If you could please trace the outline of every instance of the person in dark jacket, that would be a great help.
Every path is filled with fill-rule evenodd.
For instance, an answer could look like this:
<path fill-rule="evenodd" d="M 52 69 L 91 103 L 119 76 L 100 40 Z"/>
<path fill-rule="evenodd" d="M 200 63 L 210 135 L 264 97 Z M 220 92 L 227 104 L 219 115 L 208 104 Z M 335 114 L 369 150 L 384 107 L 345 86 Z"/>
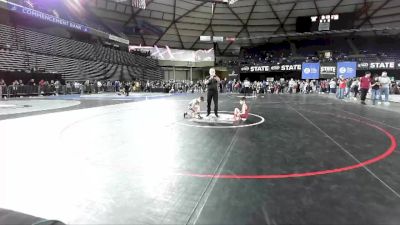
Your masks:
<path fill-rule="evenodd" d="M 216 77 L 216 72 L 214 68 L 210 68 L 209 72 L 210 76 L 209 78 L 206 82 L 208 94 L 207 92 L 207 116 L 209 116 L 211 111 L 211 102 L 213 99 L 214 103 L 214 112 L 217 117 L 218 117 L 218 86 L 220 82 L 220 79 L 217 75 Z"/>
<path fill-rule="evenodd" d="M 131 86 L 130 82 L 125 82 L 125 83 L 124 87 L 126 96 L 129 96 L 129 94 Z"/>

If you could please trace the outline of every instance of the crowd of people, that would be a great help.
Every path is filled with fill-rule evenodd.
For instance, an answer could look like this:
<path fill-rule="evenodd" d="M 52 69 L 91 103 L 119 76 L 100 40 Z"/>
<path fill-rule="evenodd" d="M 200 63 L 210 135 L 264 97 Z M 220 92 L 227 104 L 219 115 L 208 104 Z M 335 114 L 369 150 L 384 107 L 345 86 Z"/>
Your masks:
<path fill-rule="evenodd" d="M 159 80 L 155 81 L 143 80 L 128 81 L 110 80 L 97 80 L 75 81 L 67 81 L 67 82 L 56 80 L 50 80 L 50 81 L 42 79 L 38 82 L 33 79 L 24 82 L 23 80 L 15 80 L 7 84 L 4 79 L 0 79 L 0 96 L 5 96 L 8 94 L 13 97 L 20 95 L 34 95 L 38 94 L 47 95 L 52 94 L 56 95 L 61 94 L 95 94 L 105 92 L 114 92 L 122 94 L 126 94 L 130 92 L 156 92 L 179 93 L 193 92 L 202 90 L 201 92 L 205 91 L 205 86 L 204 81 L 195 82 L 185 81 L 175 81 L 171 80 L 169 81 Z"/>
<path fill-rule="evenodd" d="M 382 102 L 385 104 L 389 104 L 389 94 L 400 94 L 400 84 L 391 80 L 387 75 L 387 72 L 384 72 L 380 75 L 377 74 L 371 75 L 371 72 L 366 72 L 365 76 L 357 78 L 351 79 L 347 79 L 343 77 L 339 77 L 338 79 L 334 79 L 325 81 L 322 81 L 320 86 L 322 92 L 326 92 L 336 94 L 338 99 L 351 98 L 358 99 L 356 98 L 360 97 L 361 103 L 365 105 L 365 101 L 368 94 L 369 93 L 373 104 L 375 105 L 376 103 L 381 104 Z"/>
<path fill-rule="evenodd" d="M 197 81 L 165 81 L 161 80 L 155 81 L 138 80 L 134 81 L 88 80 L 82 82 L 74 81 L 63 82 L 56 80 L 52 80 L 48 81 L 43 79 L 38 82 L 32 79 L 26 82 L 19 80 L 15 80 L 7 86 L 4 80 L 0 78 L 0 96 L 5 95 L 8 89 L 11 95 L 15 96 L 20 87 L 35 87 L 39 88 L 39 94 L 72 94 L 76 93 L 85 94 L 89 94 L 105 92 L 115 92 L 125 94 L 132 92 L 155 92 L 178 93 L 203 93 L 207 91 L 206 79 Z M 362 82 L 363 78 L 356 78 L 346 79 L 340 76 L 339 78 L 320 80 L 303 80 L 289 79 L 254 81 L 250 82 L 247 78 L 243 81 L 235 79 L 231 80 L 223 79 L 219 82 L 218 87 L 220 93 L 240 93 L 256 95 L 261 93 L 265 94 L 269 93 L 273 94 L 292 93 L 290 94 L 329 93 L 336 94 L 337 98 L 341 99 L 346 98 L 354 98 L 363 97 L 364 93 L 361 89 L 366 89 L 366 82 Z M 400 94 L 400 84 L 390 80 L 386 72 L 382 73 L 379 77 L 377 74 L 372 75 L 368 72 L 370 79 L 368 89 L 371 94 L 371 99 L 375 99 L 374 103 L 380 104 L 382 96 L 386 98 L 384 100 L 386 103 L 388 94 Z"/>
<path fill-rule="evenodd" d="M 357 98 L 361 90 L 362 86 L 361 83 L 362 77 L 358 78 L 349 78 L 339 77 L 339 78 L 320 80 L 295 80 L 295 79 L 275 81 L 259 81 L 249 82 L 246 78 L 244 82 L 238 81 L 232 81 L 234 84 L 233 92 L 243 87 L 255 93 L 272 93 L 276 94 L 283 93 L 302 93 L 306 94 L 313 93 L 335 93 L 339 99 L 352 96 Z M 371 80 L 371 83 L 374 79 L 378 84 L 371 88 L 373 90 L 379 90 L 376 94 L 383 93 L 384 95 L 393 94 L 400 94 L 400 83 L 391 81 L 386 72 L 383 72 L 381 76 L 375 74 Z M 231 90 L 229 83 L 226 89 Z M 371 72 L 367 72 L 370 76 L 371 76 Z M 247 81 L 249 84 L 245 85 Z"/>

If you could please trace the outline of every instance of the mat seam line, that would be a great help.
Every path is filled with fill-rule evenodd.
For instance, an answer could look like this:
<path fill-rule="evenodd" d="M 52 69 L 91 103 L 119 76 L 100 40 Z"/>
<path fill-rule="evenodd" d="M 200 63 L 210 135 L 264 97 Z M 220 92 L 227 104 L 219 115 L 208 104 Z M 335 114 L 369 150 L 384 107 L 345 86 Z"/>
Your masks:
<path fill-rule="evenodd" d="M 218 180 L 219 179 L 215 179 L 215 175 L 219 174 L 223 167 L 222 167 L 227 161 L 228 157 L 231 153 L 232 149 L 238 138 L 239 129 L 236 129 L 234 136 L 231 141 L 226 150 L 221 160 L 215 170 L 213 174 L 214 174 L 206 186 L 199 199 L 196 205 L 192 211 L 186 223 L 185 222 L 186 225 L 191 224 L 196 224 L 197 221 L 205 205 L 205 203 L 202 205 L 200 209 L 198 208 L 200 204 L 204 199 L 204 197 L 206 197 L 205 202 L 210 197 L 211 191 L 215 185 Z M 192 219 L 195 214 L 197 214 L 196 217 L 192 223 L 191 222 Z M 200 211 L 196 213 L 196 212 L 199 209 Z"/>

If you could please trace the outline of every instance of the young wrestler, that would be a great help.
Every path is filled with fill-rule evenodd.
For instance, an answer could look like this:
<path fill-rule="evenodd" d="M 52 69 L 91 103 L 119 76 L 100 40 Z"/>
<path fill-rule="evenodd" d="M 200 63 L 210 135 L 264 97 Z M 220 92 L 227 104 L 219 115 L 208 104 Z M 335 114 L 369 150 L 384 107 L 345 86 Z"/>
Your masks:
<path fill-rule="evenodd" d="M 191 117 L 191 118 L 195 118 L 202 119 L 202 117 L 200 115 L 200 102 L 204 102 L 204 98 L 202 95 L 201 97 L 191 100 L 188 107 L 189 111 L 189 112 L 184 112 L 184 119 L 190 112 Z"/>
<path fill-rule="evenodd" d="M 249 109 L 246 103 L 246 99 L 244 96 L 242 99 L 241 97 L 240 103 L 242 107 L 241 110 L 239 108 L 235 108 L 234 113 L 234 120 L 237 121 L 242 120 L 246 120 L 248 118 L 249 114 Z"/>

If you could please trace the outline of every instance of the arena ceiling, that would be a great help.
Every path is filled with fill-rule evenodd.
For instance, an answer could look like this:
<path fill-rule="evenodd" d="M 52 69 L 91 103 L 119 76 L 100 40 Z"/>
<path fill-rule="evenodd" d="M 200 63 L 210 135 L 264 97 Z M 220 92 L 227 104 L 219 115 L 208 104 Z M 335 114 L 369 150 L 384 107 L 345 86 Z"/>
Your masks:
<path fill-rule="evenodd" d="M 145 21 L 159 28 L 163 31 L 159 35 L 135 34 L 128 37 L 134 44 L 168 46 L 172 48 L 195 49 L 208 49 L 213 47 L 212 43 L 199 42 L 199 35 L 233 37 L 241 39 L 233 43 L 226 42 L 218 43 L 216 53 L 223 55 L 237 54 L 241 46 L 260 44 L 270 40 L 269 35 L 283 35 L 295 32 L 296 26 L 296 18 L 300 16 L 309 16 L 327 14 L 337 14 L 351 12 L 356 12 L 356 18 L 354 28 L 366 29 L 380 27 L 400 27 L 400 0 L 394 0 L 238 0 L 234 5 L 217 4 L 212 14 L 211 2 L 202 0 L 147 0 L 147 6 L 145 10 L 131 7 L 131 0 L 90 0 L 90 9 L 94 15 L 101 19 L 111 29 L 116 26 L 133 26 L 139 21 Z M 255 38 L 253 37 L 265 36 L 265 38 Z"/>

